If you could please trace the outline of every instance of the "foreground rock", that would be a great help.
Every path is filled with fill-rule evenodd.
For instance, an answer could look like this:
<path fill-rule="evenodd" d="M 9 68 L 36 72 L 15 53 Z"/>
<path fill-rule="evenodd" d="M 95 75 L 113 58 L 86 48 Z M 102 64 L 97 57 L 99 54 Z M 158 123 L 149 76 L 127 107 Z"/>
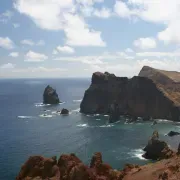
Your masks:
<path fill-rule="evenodd" d="M 169 148 L 166 142 L 159 140 L 159 136 L 157 131 L 154 131 L 153 135 L 152 136 L 148 142 L 147 146 L 144 148 L 145 154 L 142 156 L 147 159 L 157 160 L 170 158 L 170 157 L 174 156 L 174 152 Z"/>
<path fill-rule="evenodd" d="M 60 102 L 58 95 L 56 92 L 56 90 L 52 88 L 52 87 L 48 85 L 45 89 L 44 91 L 43 98 L 43 103 L 46 104 L 59 104 Z"/>
<path fill-rule="evenodd" d="M 60 113 L 62 115 L 68 115 L 69 114 L 69 110 L 63 108 Z"/>
<path fill-rule="evenodd" d="M 50 159 L 39 156 L 30 157 L 24 165 L 23 165 L 19 174 L 16 178 L 16 180 L 110 180 L 108 179 L 114 180 L 118 180 L 120 173 L 121 172 L 115 171 L 108 165 L 103 163 L 101 153 L 95 153 L 91 161 L 91 166 L 89 167 L 83 164 L 79 158 L 74 154 L 67 155 L 65 154 L 61 155 L 58 161 L 57 162 L 55 157 Z"/>
<path fill-rule="evenodd" d="M 92 81 L 90 86 L 85 92 L 84 97 L 81 103 L 80 108 L 80 112 L 87 114 L 112 114 L 109 107 L 116 101 L 118 108 L 119 112 L 114 114 L 123 115 L 128 115 L 132 117 L 141 117 L 144 119 L 150 119 L 151 116 L 154 119 L 167 119 L 175 121 L 179 121 L 180 109 L 180 84 L 171 79 L 165 74 L 160 73 L 160 75 L 157 75 L 157 70 L 150 68 L 151 70 L 145 67 L 142 70 L 139 75 L 129 79 L 126 77 L 116 77 L 114 74 L 97 72 L 92 75 Z M 159 76 L 161 75 L 161 78 L 156 78 L 156 75 Z M 146 74 L 145 72 L 149 72 Z"/>
<path fill-rule="evenodd" d="M 103 163 L 102 156 L 100 152 L 94 154 L 91 160 L 90 166 L 84 165 L 78 157 L 74 154 L 69 155 L 65 154 L 61 155 L 57 162 L 56 157 L 50 158 L 46 158 L 39 156 L 30 157 L 27 161 L 22 167 L 16 179 L 17 180 L 145 180 L 143 179 L 150 180 L 179 180 L 180 174 L 180 155 L 175 155 L 168 159 L 163 160 L 143 166 L 134 165 L 130 164 L 126 164 L 123 170 L 115 170 L 111 168 L 108 164 Z"/>
<path fill-rule="evenodd" d="M 167 135 L 171 137 L 174 136 L 180 135 L 180 133 L 179 132 L 171 131 L 167 134 Z"/>

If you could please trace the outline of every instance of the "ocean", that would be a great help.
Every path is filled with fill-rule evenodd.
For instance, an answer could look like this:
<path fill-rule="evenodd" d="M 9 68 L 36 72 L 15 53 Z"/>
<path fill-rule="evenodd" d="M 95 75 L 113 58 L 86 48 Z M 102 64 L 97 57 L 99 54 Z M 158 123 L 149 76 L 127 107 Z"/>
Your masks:
<path fill-rule="evenodd" d="M 180 131 L 180 124 L 164 120 L 158 120 L 159 123 L 155 126 L 151 128 L 151 122 L 143 122 L 139 121 L 133 124 L 126 124 L 123 117 L 116 123 L 112 124 L 108 124 L 108 116 L 102 116 L 97 114 L 92 116 L 79 113 L 79 107 L 85 91 L 89 87 L 91 80 L 89 79 L 17 79 L 9 80 L 0 80 L 0 180 L 14 180 L 16 176 L 19 172 L 22 165 L 28 158 L 29 156 L 36 155 L 41 155 L 49 157 L 55 156 L 59 156 L 64 153 L 75 153 L 84 163 L 88 164 L 94 152 L 102 152 L 104 162 L 109 163 L 114 169 L 122 169 L 125 163 L 145 164 L 150 162 L 142 158 L 143 149 L 154 130 L 159 130 L 160 138 L 164 140 L 173 148 L 177 148 L 180 140 L 178 136 L 171 138 L 164 135 L 171 130 Z M 42 105 L 42 97 L 44 89 L 48 84 L 57 90 L 60 99 L 64 103 L 57 105 Z M 61 109 L 66 108 L 70 110 L 70 116 L 62 116 L 57 114 L 56 111 Z M 46 113 L 46 118 L 42 115 Z"/>

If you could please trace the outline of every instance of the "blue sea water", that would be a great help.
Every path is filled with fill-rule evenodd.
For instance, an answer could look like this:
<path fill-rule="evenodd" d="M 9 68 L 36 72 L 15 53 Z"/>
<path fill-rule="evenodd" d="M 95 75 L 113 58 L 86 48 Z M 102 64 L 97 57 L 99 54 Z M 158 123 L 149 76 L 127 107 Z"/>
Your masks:
<path fill-rule="evenodd" d="M 55 155 L 59 157 L 63 153 L 75 153 L 84 163 L 88 164 L 93 153 L 96 152 L 102 152 L 104 161 L 108 163 L 113 167 L 120 170 L 126 163 L 132 163 L 145 164 L 149 162 L 142 158 L 142 149 L 146 144 L 149 137 L 155 129 L 159 131 L 161 139 L 165 139 L 172 148 L 177 148 L 180 138 L 176 137 L 170 138 L 164 135 L 171 130 L 180 131 L 180 124 L 167 121 L 159 120 L 158 125 L 152 127 L 150 122 L 143 123 L 140 121 L 134 124 L 126 124 L 123 117 L 119 122 L 112 124 L 107 124 L 108 116 L 102 116 L 98 115 L 90 116 L 79 113 L 79 107 L 85 91 L 90 86 L 90 79 L 16 79 L 12 80 L 0 80 L 0 180 L 14 180 L 25 160 L 26 161 L 29 156 L 36 155 L 41 155 L 50 157 Z M 44 89 L 48 84 L 57 89 L 60 99 L 65 103 L 55 106 L 42 106 L 42 96 Z M 68 108 L 71 112 L 69 116 L 60 116 L 54 112 L 63 108 Z M 46 117 L 42 116 L 45 112 L 48 116 Z"/>

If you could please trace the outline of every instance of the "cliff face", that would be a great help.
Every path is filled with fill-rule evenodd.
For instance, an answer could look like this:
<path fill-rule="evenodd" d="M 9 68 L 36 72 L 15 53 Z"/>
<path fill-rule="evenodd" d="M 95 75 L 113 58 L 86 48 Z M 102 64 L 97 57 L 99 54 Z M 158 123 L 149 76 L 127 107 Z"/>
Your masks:
<path fill-rule="evenodd" d="M 163 74 L 154 73 L 153 69 L 148 69 L 148 71 L 146 67 L 142 69 L 139 75 L 129 79 L 125 77 L 116 77 L 114 74 L 95 72 L 92 77 L 92 82 L 90 86 L 86 91 L 82 102 L 80 106 L 81 112 L 89 114 L 98 113 L 109 114 L 111 104 L 115 101 L 118 103 L 120 115 L 129 115 L 131 116 L 149 118 L 149 117 L 167 119 L 179 121 L 179 117 L 180 113 L 178 103 L 176 103 L 175 99 L 177 100 L 179 97 L 174 98 L 173 92 L 178 92 L 179 88 L 179 84 Z M 176 84 L 175 88 L 170 86 Z"/>

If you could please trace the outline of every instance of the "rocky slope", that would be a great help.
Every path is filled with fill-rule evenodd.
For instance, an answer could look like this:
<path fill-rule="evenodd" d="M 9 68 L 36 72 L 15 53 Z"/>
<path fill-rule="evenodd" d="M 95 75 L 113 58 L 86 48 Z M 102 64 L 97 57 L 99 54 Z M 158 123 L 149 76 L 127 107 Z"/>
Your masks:
<path fill-rule="evenodd" d="M 129 79 L 126 77 L 117 77 L 113 74 L 97 72 L 93 74 L 92 79 L 91 85 L 86 91 L 83 99 L 80 106 L 80 110 L 82 113 L 89 114 L 99 113 L 102 114 L 110 114 L 112 104 L 115 102 L 118 104 L 119 111 L 119 115 L 129 115 L 133 117 L 143 117 L 144 119 L 155 118 L 167 119 L 177 121 L 179 121 L 180 109 L 179 110 L 180 96 L 180 92 L 179 83 L 170 78 L 164 73 L 159 73 L 159 71 L 152 68 L 147 67 L 143 67 L 139 75 Z"/>
<path fill-rule="evenodd" d="M 57 161 L 56 157 L 49 158 L 45 158 L 41 156 L 34 156 L 29 158 L 22 167 L 16 179 L 17 180 L 144 180 L 144 178 L 147 180 L 179 180 L 180 174 L 180 157 L 179 152 L 176 153 L 170 149 L 165 142 L 159 140 L 158 133 L 156 130 L 153 134 L 144 150 L 146 151 L 145 156 L 152 159 L 163 159 L 155 163 L 142 166 L 126 164 L 123 170 L 115 170 L 109 165 L 103 162 L 102 155 L 100 152 L 95 153 L 92 158 L 89 166 L 83 164 L 81 160 L 74 154 L 69 155 L 65 154 L 61 155 L 58 161 Z M 180 151 L 180 148 L 177 149 Z"/>

